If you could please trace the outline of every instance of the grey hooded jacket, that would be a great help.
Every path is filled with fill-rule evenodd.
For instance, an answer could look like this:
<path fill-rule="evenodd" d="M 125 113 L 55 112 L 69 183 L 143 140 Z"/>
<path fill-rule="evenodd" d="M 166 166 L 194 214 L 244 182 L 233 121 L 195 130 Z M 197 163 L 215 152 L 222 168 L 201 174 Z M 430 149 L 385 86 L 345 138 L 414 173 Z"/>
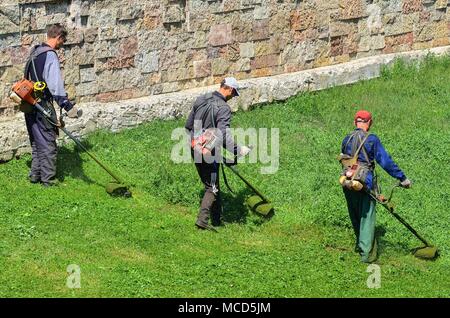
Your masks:
<path fill-rule="evenodd" d="M 230 131 L 231 117 L 231 109 L 224 97 L 219 92 L 215 91 L 215 92 L 202 95 L 194 102 L 193 107 L 188 117 L 185 127 L 189 132 L 192 138 L 194 134 L 194 128 L 196 131 L 200 129 L 217 128 L 221 131 L 223 138 L 223 146 L 230 152 L 236 155 L 240 152 L 240 148 L 234 141 Z M 201 122 L 201 127 L 194 127 L 196 121 Z"/>

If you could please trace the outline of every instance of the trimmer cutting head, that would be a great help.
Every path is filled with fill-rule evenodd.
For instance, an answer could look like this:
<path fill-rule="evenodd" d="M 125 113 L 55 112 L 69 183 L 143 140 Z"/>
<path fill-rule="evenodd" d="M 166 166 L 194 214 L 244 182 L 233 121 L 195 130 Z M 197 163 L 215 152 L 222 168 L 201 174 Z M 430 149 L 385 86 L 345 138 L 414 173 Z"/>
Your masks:
<path fill-rule="evenodd" d="M 115 182 L 111 182 L 106 185 L 106 191 L 112 196 L 120 196 L 128 198 L 132 197 L 132 195 L 131 191 L 128 186 Z"/>
<path fill-rule="evenodd" d="M 432 246 L 427 246 L 423 247 L 417 248 L 412 251 L 413 255 L 418 258 L 432 260 L 438 257 L 438 252 L 436 247 Z"/>
<path fill-rule="evenodd" d="M 257 213 L 262 215 L 267 216 L 273 212 L 274 208 L 272 204 L 267 202 L 259 196 L 257 195 L 253 195 L 248 198 L 246 202 L 250 209 Z"/>

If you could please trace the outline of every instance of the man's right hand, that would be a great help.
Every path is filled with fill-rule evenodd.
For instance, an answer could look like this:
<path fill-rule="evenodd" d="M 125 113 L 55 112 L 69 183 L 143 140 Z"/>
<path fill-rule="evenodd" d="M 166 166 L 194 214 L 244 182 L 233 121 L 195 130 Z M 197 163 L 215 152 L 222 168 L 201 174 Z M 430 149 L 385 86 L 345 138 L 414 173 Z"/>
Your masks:
<path fill-rule="evenodd" d="M 75 107 L 72 107 L 67 113 L 68 117 L 73 118 L 77 118 L 81 117 L 82 113 L 82 110 L 77 108 L 77 107 L 73 106 Z"/>
<path fill-rule="evenodd" d="M 239 155 L 242 157 L 243 157 L 250 153 L 252 149 L 246 146 L 242 146 L 240 147 L 240 151 Z"/>
<path fill-rule="evenodd" d="M 400 186 L 404 188 L 410 188 L 412 183 L 411 182 L 409 179 L 405 179 L 404 181 L 400 182 Z"/>

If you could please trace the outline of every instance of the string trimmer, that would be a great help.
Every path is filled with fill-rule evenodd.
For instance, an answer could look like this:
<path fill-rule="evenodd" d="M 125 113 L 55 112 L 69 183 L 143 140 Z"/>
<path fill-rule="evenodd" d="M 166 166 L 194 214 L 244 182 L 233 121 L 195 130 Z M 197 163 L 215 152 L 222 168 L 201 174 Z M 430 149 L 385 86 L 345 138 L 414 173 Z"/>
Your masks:
<path fill-rule="evenodd" d="M 267 216 L 275 210 L 273 206 L 265 195 L 264 195 L 254 186 L 243 176 L 239 172 L 234 166 L 227 164 L 223 164 L 227 167 L 236 175 L 256 194 L 249 197 L 246 201 L 247 204 L 251 210 L 262 215 Z"/>
<path fill-rule="evenodd" d="M 100 161 L 90 152 L 87 149 L 84 145 L 65 128 L 63 118 L 66 114 L 60 116 L 60 125 L 56 125 L 60 129 L 71 139 L 85 152 L 101 167 L 112 177 L 115 179 L 115 182 L 110 182 L 106 185 L 105 189 L 110 195 L 117 196 L 131 197 L 132 195 L 130 190 L 128 186 L 115 174 L 105 165 Z"/>
<path fill-rule="evenodd" d="M 410 225 L 399 215 L 394 211 L 394 206 L 391 202 L 394 190 L 401 185 L 397 183 L 391 190 L 388 200 L 382 195 L 377 195 L 373 192 L 369 193 L 371 197 L 384 207 L 393 216 L 402 224 L 414 235 L 426 246 L 413 249 L 413 256 L 424 259 L 434 259 L 438 256 L 438 252 L 437 248 L 433 246 L 427 241 Z"/>
<path fill-rule="evenodd" d="M 92 153 L 88 151 L 86 147 L 65 128 L 65 124 L 63 118 L 65 115 L 60 115 L 60 123 L 58 124 L 54 122 L 51 116 L 38 102 L 35 96 L 35 91 L 43 91 L 46 86 L 44 82 L 38 82 L 34 83 L 26 79 L 22 79 L 22 80 L 14 84 L 11 93 L 10 98 L 20 105 L 28 105 L 30 110 L 34 107 L 55 127 L 60 129 L 84 151 L 102 168 L 112 177 L 115 179 L 115 182 L 111 182 L 106 185 L 106 190 L 110 195 L 118 196 L 131 197 L 131 192 L 128 186 L 107 167 L 95 157 Z M 81 111 L 79 111 L 79 116 L 81 115 Z"/>

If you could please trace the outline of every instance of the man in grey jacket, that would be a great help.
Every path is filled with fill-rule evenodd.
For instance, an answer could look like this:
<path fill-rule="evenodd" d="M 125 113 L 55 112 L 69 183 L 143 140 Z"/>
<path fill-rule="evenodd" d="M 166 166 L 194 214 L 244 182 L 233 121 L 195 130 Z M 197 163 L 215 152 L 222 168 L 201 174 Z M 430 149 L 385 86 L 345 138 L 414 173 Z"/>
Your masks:
<path fill-rule="evenodd" d="M 55 50 L 60 49 L 66 40 L 67 32 L 63 26 L 58 23 L 49 27 L 47 34 L 47 41 L 34 47 L 30 53 L 30 57 L 25 67 L 24 77 L 34 82 L 43 82 L 47 85 L 41 93 L 40 105 L 51 115 L 52 119 L 48 119 L 34 108 L 32 111 L 25 114 L 25 119 L 30 141 L 32 148 L 32 162 L 29 177 L 30 182 L 35 183 L 41 183 L 45 187 L 58 184 L 55 178 L 56 174 L 57 147 L 56 142 L 58 131 L 56 125 L 57 119 L 56 112 L 53 106 L 53 101 L 56 101 L 58 105 L 66 111 L 68 116 L 72 118 L 77 118 L 81 113 L 70 101 L 65 90 L 61 72 L 59 59 Z"/>
<path fill-rule="evenodd" d="M 197 98 L 188 117 L 185 127 L 189 132 L 191 136 L 192 141 L 207 130 L 212 129 L 216 129 L 218 136 L 216 144 L 208 157 L 205 153 L 198 157 L 193 149 L 192 153 L 199 176 L 204 186 L 205 191 L 198 216 L 195 224 L 200 229 L 204 229 L 215 230 L 209 224 L 210 216 L 212 220 L 212 225 L 216 226 L 220 224 L 221 203 L 220 199 L 219 176 L 219 168 L 221 160 L 220 151 L 220 147 L 223 146 L 235 156 L 244 156 L 250 152 L 250 147 L 236 145 L 230 132 L 231 114 L 231 109 L 226 102 L 235 96 L 239 96 L 239 88 L 236 79 L 232 77 L 228 77 L 221 82 L 219 90 L 212 93 L 208 93 Z"/>

